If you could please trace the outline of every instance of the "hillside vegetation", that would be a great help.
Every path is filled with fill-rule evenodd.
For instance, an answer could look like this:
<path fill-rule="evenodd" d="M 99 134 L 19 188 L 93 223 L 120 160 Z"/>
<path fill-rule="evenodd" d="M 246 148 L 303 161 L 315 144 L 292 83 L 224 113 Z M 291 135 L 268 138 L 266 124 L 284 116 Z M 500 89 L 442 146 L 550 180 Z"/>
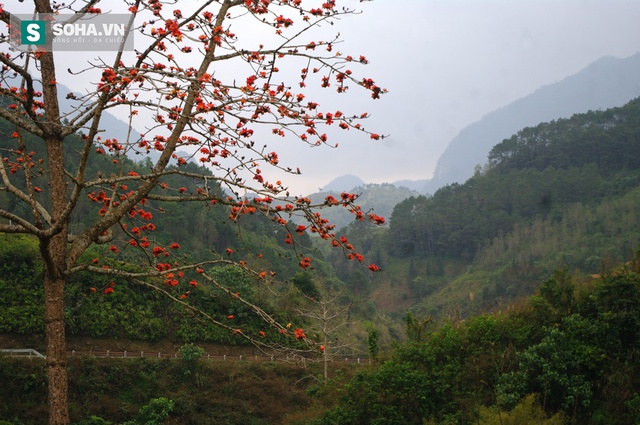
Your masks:
<path fill-rule="evenodd" d="M 110 424 L 145 425 L 186 425 L 229 424 L 266 425 L 282 423 L 287 415 L 295 414 L 309 406 L 313 400 L 304 391 L 318 383 L 314 378 L 317 368 L 307 369 L 294 365 L 245 361 L 241 362 L 174 359 L 102 359 L 85 357 L 69 359 L 71 414 L 71 422 L 76 425 L 106 425 Z M 30 361 L 0 357 L 0 378 L 3 384 L 0 390 L 0 425 L 38 425 L 47 423 L 45 364 L 39 360 Z M 348 366 L 344 366 L 350 374 Z"/>
<path fill-rule="evenodd" d="M 559 271 L 541 285 L 537 294 L 511 307 L 507 312 L 478 316 L 463 322 L 451 322 L 437 328 L 434 323 L 412 315 L 407 316 L 408 341 L 394 350 L 389 359 L 373 370 L 361 371 L 352 379 L 336 406 L 315 423 L 348 425 L 375 424 L 395 425 L 450 424 L 637 424 L 640 419 L 640 373 L 638 358 L 640 343 L 640 257 L 623 266 L 588 280 L 578 279 L 565 271 Z"/>
<path fill-rule="evenodd" d="M 140 240 L 159 245 L 191 248 L 170 250 L 166 261 L 176 258 L 197 262 L 217 255 L 237 265 L 214 267 L 207 271 L 233 293 L 241 293 L 244 299 L 258 303 L 285 324 L 294 322 L 302 327 L 310 322 L 293 315 L 305 307 L 305 299 L 296 286 L 301 272 L 295 252 L 287 242 L 289 232 L 296 235 L 296 249 L 308 250 L 316 270 L 311 285 L 338 291 L 346 289 L 319 253 L 314 254 L 310 236 L 306 233 L 296 234 L 294 224 L 284 227 L 257 213 L 238 221 L 230 219 L 230 206 L 207 203 L 170 203 L 159 201 L 147 201 L 146 206 L 153 216 L 149 237 Z M 228 329 L 222 329 L 155 291 L 143 287 L 128 279 L 77 271 L 71 275 L 66 294 L 66 326 L 69 335 L 99 338 L 127 338 L 154 341 L 165 339 L 181 342 L 199 341 L 232 344 L 242 343 L 242 339 Z M 44 328 L 42 274 L 37 241 L 21 235 L 0 235 L 0 332 L 23 334 L 42 333 Z M 156 284 L 175 298 L 186 297 L 192 305 L 233 329 L 262 338 L 262 331 L 275 342 L 280 340 L 279 334 L 270 330 L 258 315 L 223 291 L 217 290 L 203 282 L 173 287 L 160 278 L 147 280 Z M 82 264 L 95 264 L 107 268 L 117 265 L 134 271 L 139 261 L 151 262 L 157 267 L 162 261 L 156 258 L 142 257 L 123 228 L 114 230 L 113 240 L 106 244 L 92 246 L 81 260 Z M 123 164 L 139 175 L 148 174 L 151 164 L 147 159 L 136 163 L 124 156 L 113 162 L 111 157 L 98 153 L 108 148 L 101 145 L 90 155 L 87 171 L 88 178 L 106 179 L 118 173 Z M 70 222 L 70 230 L 72 234 L 93 217 L 103 213 L 100 203 L 91 202 L 88 198 L 108 194 L 112 189 L 106 184 L 82 198 Z M 185 194 L 195 194 L 203 190 L 224 192 L 225 188 L 209 181 L 200 186 L 189 179 L 175 174 L 167 174 L 158 189 L 161 194 L 173 188 Z M 67 169 L 74 173 L 81 140 L 79 136 L 69 136 L 64 146 L 68 160 Z M 38 200 L 47 205 L 48 183 L 36 171 L 31 183 L 38 188 Z M 13 199 L 0 190 L 0 205 L 15 213 L 25 204 L 12 204 Z M 191 163 L 181 165 L 181 172 L 210 174 L 209 170 Z M 240 267 L 242 261 L 250 268 L 263 271 L 271 279 L 261 279 Z M 146 222 L 138 217 L 129 217 L 128 227 L 131 231 Z M 0 119 L 0 140 L 10 134 L 11 126 Z M 197 279 L 196 271 L 188 272 L 183 276 L 185 283 Z M 348 307 L 350 292 L 345 290 L 345 297 L 338 301 Z M 33 147 L 43 142 L 33 139 Z"/>
<path fill-rule="evenodd" d="M 224 366 L 202 364 L 195 355 L 175 362 L 138 359 L 129 363 L 87 358 L 72 361 L 72 414 L 78 425 L 117 423 L 149 423 L 148 415 L 163 414 L 155 423 L 221 423 L 311 425 L 492 424 L 636 424 L 640 422 L 640 259 L 640 98 L 621 107 L 586 113 L 524 129 L 492 148 L 488 164 L 463 184 L 448 185 L 431 196 L 411 196 L 395 205 L 385 227 L 352 220 L 341 233 L 383 272 L 374 274 L 330 247 L 316 247 L 313 235 L 285 228 L 256 214 L 237 226 L 225 206 L 150 203 L 154 216 L 154 238 L 165 245 L 175 242 L 196 247 L 183 255 L 197 260 L 212 252 L 227 252 L 230 259 L 250 251 L 264 254 L 246 259 L 257 269 L 271 271 L 276 278 L 269 284 L 235 266 L 213 267 L 209 272 L 223 285 L 264 306 L 283 323 L 296 322 L 313 340 L 353 346 L 350 351 L 368 352 L 374 366 L 362 366 L 350 381 L 335 367 L 326 386 L 320 370 L 275 364 Z M 72 337 L 155 342 L 241 344 L 238 334 L 199 320 L 178 303 L 127 280 L 113 280 L 79 271 L 71 276 L 65 297 L 67 333 Z M 0 332 L 18 339 L 43 333 L 42 270 L 36 240 L 22 235 L 0 235 Z M 0 358 L 0 420 L 15 425 L 41 423 L 45 379 L 40 364 Z M 202 284 L 190 288 L 189 301 L 221 322 L 242 326 L 242 332 L 260 335 L 266 324 L 227 293 Z M 326 336 L 302 312 L 325 300 L 335 299 L 334 310 L 345 316 L 338 333 Z M 127 247 L 114 253 L 108 246 L 92 246 L 83 262 L 134 268 L 135 258 Z M 313 253 L 313 268 L 302 273 L 291 255 L 287 232 L 296 233 L 298 246 Z M 90 175 L 109 175 L 117 165 L 97 154 L 89 162 Z M 189 194 L 202 190 L 225 190 L 220 186 L 199 187 L 168 175 L 167 184 Z M 72 220 L 71 230 L 100 208 L 86 201 Z M 398 191 L 382 185 L 367 193 L 380 193 L 382 209 Z M 71 171 L 77 138 L 67 142 Z M 35 176 L 33 184 L 41 188 L 46 203 L 46 182 Z M 149 165 L 143 161 L 132 166 L 142 174 Z M 0 191 L 0 203 L 13 209 L 6 196 Z M 280 343 L 278 335 L 268 334 L 265 341 Z M 113 235 L 126 246 L 125 232 Z"/>
<path fill-rule="evenodd" d="M 560 269 L 540 285 L 538 293 L 513 305 L 506 312 L 480 315 L 465 321 L 449 321 L 440 325 L 428 318 L 406 314 L 407 341 L 386 352 L 371 351 L 375 365 L 331 364 L 331 380 L 321 385 L 319 368 L 279 363 L 231 363 L 203 362 L 195 345 L 176 359 L 125 359 L 71 358 L 72 413 L 77 425 L 135 424 L 223 424 L 350 425 L 495 424 L 532 425 L 537 424 L 635 425 L 640 419 L 640 255 L 627 263 L 585 280 Z M 13 425 L 44 423 L 44 368 L 41 362 L 0 358 L 0 420 Z"/>
<path fill-rule="evenodd" d="M 525 129 L 492 148 L 488 165 L 463 184 L 453 184 L 440 189 L 432 196 L 412 197 L 396 205 L 391 216 L 389 229 L 375 229 L 360 224 L 351 226 L 347 234 L 350 239 L 364 247 L 366 253 L 381 264 L 386 273 L 373 277 L 374 281 L 360 292 L 386 311 L 397 311 L 392 305 L 413 306 L 415 311 L 438 317 L 466 316 L 505 305 L 511 300 L 533 293 L 537 285 L 558 266 L 584 274 L 599 273 L 604 263 L 615 263 L 631 257 L 640 239 L 640 98 L 622 107 L 586 113 Z M 337 256 L 332 256 L 339 278 L 350 282 L 353 269 Z"/>
<path fill-rule="evenodd" d="M 346 236 L 365 256 L 368 261 L 381 265 L 384 272 L 372 275 L 358 264 L 346 260 L 341 252 L 322 247 L 312 251 L 314 240 L 305 233 L 297 235 L 300 245 L 313 254 L 314 284 L 342 292 L 344 305 L 353 304 L 353 314 L 366 320 L 380 321 L 377 312 L 383 312 L 399 321 L 407 309 L 435 317 L 463 317 L 507 305 L 512 300 L 533 293 L 537 285 L 561 265 L 584 274 L 598 273 L 605 262 L 614 263 L 629 258 L 640 240 L 640 216 L 637 207 L 640 195 L 640 100 L 636 99 L 622 107 L 586 113 L 524 129 L 494 147 L 489 156 L 489 163 L 465 183 L 446 186 L 431 196 L 413 196 L 390 185 L 368 185 L 361 188 L 362 203 L 374 207 L 377 214 L 392 211 L 387 218 L 388 227 L 376 227 L 354 220 L 354 216 L 342 208 L 327 209 L 330 219 L 346 224 Z M 225 206 L 181 204 L 168 205 L 158 202 L 153 204 L 156 240 L 165 245 L 174 242 L 195 247 L 185 255 L 195 259 L 204 258 L 209 251 L 224 252 L 230 247 L 239 258 L 246 252 L 260 252 L 263 258 L 250 260 L 256 268 L 273 271 L 280 281 L 291 281 L 299 271 L 286 242 L 287 229 L 257 215 L 243 222 L 241 227 L 230 221 Z M 108 175 L 116 166 L 103 155 L 92 155 L 89 175 Z M 175 176 L 167 176 L 167 185 L 192 193 L 202 189 Z M 84 202 L 71 225 L 99 212 L 94 203 Z M 97 258 L 111 257 L 104 246 L 96 246 L 92 253 Z M 69 140 L 70 166 L 73 170 L 74 140 Z M 114 261 L 129 261 L 128 253 L 124 249 Z M 394 331 L 385 337 L 386 342 L 402 336 Z M 143 160 L 136 166 L 141 174 L 148 165 Z M 82 288 L 103 288 L 109 282 Z M 33 181 L 46 191 L 46 182 Z M 290 289 L 286 285 L 277 290 L 286 294 Z M 207 190 L 225 190 L 213 185 Z M 7 202 L 0 192 L 0 202 Z"/>

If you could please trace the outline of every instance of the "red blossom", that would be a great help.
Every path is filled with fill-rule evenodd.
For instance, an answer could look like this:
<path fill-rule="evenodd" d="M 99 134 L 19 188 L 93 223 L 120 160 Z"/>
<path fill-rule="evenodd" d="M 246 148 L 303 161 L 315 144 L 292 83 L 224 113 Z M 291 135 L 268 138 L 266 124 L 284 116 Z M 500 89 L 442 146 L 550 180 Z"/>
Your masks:
<path fill-rule="evenodd" d="M 385 218 L 374 214 L 370 214 L 369 216 L 372 221 L 379 225 L 381 225 L 385 223 Z"/>
<path fill-rule="evenodd" d="M 296 328 L 294 332 L 294 333 L 296 340 L 305 339 L 306 337 L 305 333 L 304 335 L 304 330 L 300 328 Z"/>
<path fill-rule="evenodd" d="M 311 266 L 311 264 L 312 260 L 308 257 L 304 257 L 299 263 L 299 264 L 302 269 L 305 269 Z"/>

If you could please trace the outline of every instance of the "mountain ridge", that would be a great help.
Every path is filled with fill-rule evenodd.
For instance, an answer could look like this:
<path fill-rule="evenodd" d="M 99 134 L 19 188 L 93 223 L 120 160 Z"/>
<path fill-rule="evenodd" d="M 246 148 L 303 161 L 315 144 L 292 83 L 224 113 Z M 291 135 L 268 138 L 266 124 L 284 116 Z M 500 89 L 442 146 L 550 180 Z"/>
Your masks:
<path fill-rule="evenodd" d="M 640 95 L 640 52 L 625 58 L 619 58 L 609 55 L 596 60 L 578 72 L 556 81 L 542 86 L 531 93 L 484 115 L 481 119 L 463 128 L 450 142 L 438 160 L 432 179 L 402 180 L 390 182 L 397 187 L 405 187 L 423 194 L 432 194 L 440 188 L 450 183 L 462 183 L 472 176 L 478 166 L 485 166 L 490 149 L 524 128 L 548 121 L 569 117 L 575 114 L 621 106 Z M 331 191 L 333 182 L 347 176 L 359 178 L 351 175 L 339 176 L 320 190 Z M 340 190 L 350 190 L 357 185 Z"/>
<path fill-rule="evenodd" d="M 433 193 L 439 188 L 451 183 L 462 183 L 473 174 L 476 166 L 486 164 L 490 149 L 523 128 L 536 125 L 542 122 L 569 117 L 574 114 L 620 106 L 640 95 L 640 52 L 626 58 L 618 58 L 611 56 L 605 56 L 592 63 L 580 71 L 561 80 L 541 87 L 530 94 L 487 114 L 481 119 L 464 128 L 449 144 L 439 159 L 433 177 L 420 191 L 425 194 Z"/>

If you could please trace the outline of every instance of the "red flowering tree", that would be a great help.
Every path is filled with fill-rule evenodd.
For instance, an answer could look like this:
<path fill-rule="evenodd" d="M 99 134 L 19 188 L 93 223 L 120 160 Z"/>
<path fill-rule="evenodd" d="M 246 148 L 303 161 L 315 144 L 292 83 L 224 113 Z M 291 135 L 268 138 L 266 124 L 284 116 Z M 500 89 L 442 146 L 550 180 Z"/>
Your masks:
<path fill-rule="evenodd" d="M 28 233 L 38 239 L 44 267 L 45 316 L 50 424 L 69 424 L 67 389 L 64 301 L 65 282 L 73 272 L 90 271 L 118 278 L 136 279 L 188 306 L 187 290 L 198 281 L 185 278 L 190 272 L 216 286 L 216 280 L 207 274 L 206 266 L 217 263 L 232 263 L 230 252 L 212 253 L 212 259 L 195 263 L 182 260 L 172 253 L 185 248 L 176 243 L 161 244 L 153 239 L 153 202 L 193 202 L 229 208 L 230 219 L 237 221 L 247 214 L 260 214 L 288 229 L 286 240 L 295 247 L 296 232 L 312 231 L 356 261 L 364 261 L 348 242 L 333 233 L 333 227 L 316 212 L 307 198 L 290 198 L 284 183 L 270 179 L 268 168 L 298 175 L 295 164 L 282 164 L 268 138 L 289 137 L 312 146 L 330 144 L 327 127 L 360 132 L 374 140 L 381 137 L 362 128 L 361 120 L 368 114 L 352 114 L 306 99 L 320 88 L 343 94 L 360 89 L 376 100 L 384 92 L 373 80 L 356 75 L 357 68 L 367 63 L 367 58 L 336 50 L 340 38 L 330 31 L 332 20 L 354 12 L 334 0 L 203 0 L 199 1 L 123 0 L 120 6 L 130 14 L 135 30 L 135 52 L 120 51 L 91 54 L 91 60 L 82 64 L 61 63 L 54 51 L 37 50 L 25 53 L 12 49 L 7 38 L 0 39 L 0 93 L 3 104 L 0 114 L 15 130 L 1 146 L 0 189 L 8 195 L 14 208 L 0 204 L 0 233 Z M 125 108 L 134 123 L 144 122 L 148 131 L 138 139 L 116 140 L 102 127 L 103 112 Z M 33 0 L 36 13 L 102 14 L 102 8 L 119 7 L 115 1 L 86 0 L 64 3 L 46 0 Z M 78 72 L 79 78 L 94 80 L 93 89 L 75 96 L 75 109 L 63 111 L 59 102 L 57 80 L 60 72 Z M 136 249 L 139 270 L 102 265 L 99 258 L 84 263 L 81 256 L 94 245 L 104 245 L 108 256 L 126 249 Z M 109 175 L 89 174 L 88 159 L 95 154 L 110 155 L 120 171 Z M 125 154 L 156 152 L 156 159 L 146 174 L 125 168 Z M 354 205 L 355 195 L 345 194 L 340 199 L 328 198 L 324 206 L 343 205 L 359 218 L 382 222 L 380 218 L 362 211 Z M 95 204 L 95 215 L 82 220 L 83 225 L 70 231 L 70 218 L 86 199 Z M 72 167 L 65 149 L 65 138 L 81 134 L 81 144 Z M 184 187 L 172 187 L 163 180 L 176 175 L 197 182 L 197 190 L 190 192 Z M 276 330 L 287 331 L 258 306 L 245 301 Z M 191 159 L 207 167 L 213 173 L 194 173 L 184 168 Z M 311 259 L 300 250 L 293 249 L 303 270 L 311 266 Z M 11 11 L 0 5 L 0 19 L 9 27 Z M 306 225 L 292 225 L 289 220 L 298 213 L 309 221 Z M 291 339 L 306 339 L 303 330 L 290 331 Z M 43 189 L 33 182 L 44 177 L 49 185 Z M 269 277 L 267 271 L 255 270 L 256 279 Z M 243 333 L 210 316 L 213 321 L 237 333 Z M 251 200 L 228 194 L 253 193 Z M 248 267 L 244 260 L 235 261 L 241 267 Z M 114 291 L 113 285 L 103 290 L 105 294 Z M 216 185 L 226 190 L 209 190 Z M 242 294 L 231 294 L 242 301 Z"/>

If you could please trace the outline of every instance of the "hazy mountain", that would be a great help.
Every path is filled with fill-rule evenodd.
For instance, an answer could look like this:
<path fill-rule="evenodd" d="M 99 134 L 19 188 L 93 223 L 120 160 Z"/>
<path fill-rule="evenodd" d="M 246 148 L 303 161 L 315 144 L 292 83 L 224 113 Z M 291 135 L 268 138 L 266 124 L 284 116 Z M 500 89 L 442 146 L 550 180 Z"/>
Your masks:
<path fill-rule="evenodd" d="M 132 128 L 130 129 L 128 124 L 108 112 L 104 112 L 100 121 L 100 130 L 104 130 L 99 134 L 104 138 L 114 138 L 122 142 L 126 141 L 128 136 L 129 142 L 137 142 L 140 138 L 140 133 Z M 58 96 L 60 103 L 61 111 L 70 112 L 78 107 L 79 102 L 68 97 L 72 92 L 72 90 L 62 84 L 58 84 Z M 134 156 L 131 158 L 135 160 L 140 160 L 142 156 Z M 79 96 L 81 95 L 75 92 L 75 95 Z"/>
<path fill-rule="evenodd" d="M 388 219 L 395 205 L 408 198 L 420 195 L 418 191 L 411 189 L 404 185 L 386 183 L 380 184 L 367 184 L 361 179 L 354 175 L 344 175 L 334 179 L 315 193 L 308 195 L 313 204 L 322 204 L 327 196 L 332 196 L 339 199 L 342 192 L 354 193 L 358 195 L 356 203 L 365 211 L 371 211 Z M 345 208 L 340 207 L 325 208 L 321 212 L 322 216 L 327 219 L 339 229 L 348 225 L 355 220 L 355 216 Z M 304 223 L 301 219 L 293 218 L 296 222 Z"/>
<path fill-rule="evenodd" d="M 433 178 L 420 189 L 424 193 L 433 193 L 439 188 L 447 184 L 455 182 L 462 183 L 472 176 L 477 165 L 484 165 L 487 161 L 487 155 L 491 148 L 525 127 L 560 118 L 567 118 L 574 114 L 622 105 L 634 98 L 640 96 L 640 52 L 627 58 L 604 57 L 575 74 L 555 83 L 542 87 L 531 94 L 485 116 L 479 121 L 464 128 L 450 143 L 439 159 Z"/>
<path fill-rule="evenodd" d="M 418 192 L 409 189 L 405 187 L 398 187 L 392 184 L 386 183 L 381 184 L 364 184 L 348 189 L 344 189 L 324 191 L 308 195 L 314 204 L 319 204 L 323 203 L 326 197 L 330 195 L 339 199 L 340 193 L 346 191 L 357 194 L 359 196 L 356 202 L 365 212 L 371 211 L 387 219 L 389 218 L 395 206 L 404 200 L 413 196 L 419 196 Z M 349 212 L 346 208 L 338 207 L 332 207 L 321 211 L 322 216 L 327 219 L 339 229 L 355 221 L 355 215 Z M 347 187 L 337 185 L 334 187 Z"/>
<path fill-rule="evenodd" d="M 429 183 L 429 179 L 423 179 L 419 180 L 401 180 L 390 183 L 399 188 L 407 188 L 413 191 L 419 192 Z"/>
<path fill-rule="evenodd" d="M 100 122 L 101 135 L 103 139 L 108 138 L 114 138 L 122 142 L 128 140 L 132 143 L 136 143 L 141 137 L 140 133 L 132 127 L 130 128 L 128 123 L 116 117 L 108 112 L 104 112 Z M 68 97 L 72 92 L 69 88 L 59 83 L 58 88 L 58 92 L 62 110 L 68 112 L 72 111 L 78 107 L 78 102 Z M 159 159 L 161 152 L 154 150 L 150 150 L 149 154 L 145 154 L 129 151 L 126 155 L 134 161 L 141 161 L 148 157 L 154 162 Z M 189 161 L 194 162 L 189 153 L 181 151 L 176 152 L 177 157 L 183 157 Z M 171 163 L 176 163 L 172 158 Z M 76 92 L 76 96 L 80 95 Z"/>
<path fill-rule="evenodd" d="M 356 187 L 365 185 L 366 184 L 363 180 L 358 177 L 354 175 L 347 174 L 336 178 L 326 185 L 319 190 L 322 192 L 341 192 L 350 191 Z"/>
<path fill-rule="evenodd" d="M 336 178 L 323 187 L 319 189 L 319 192 L 336 192 L 353 191 L 353 188 L 369 186 L 376 186 L 367 183 L 357 176 L 348 174 Z M 392 182 L 382 183 L 383 186 L 390 184 L 399 189 L 409 189 L 409 191 L 413 191 L 419 194 L 424 187 L 430 181 L 427 179 L 423 179 L 419 180 L 400 180 Z"/>

